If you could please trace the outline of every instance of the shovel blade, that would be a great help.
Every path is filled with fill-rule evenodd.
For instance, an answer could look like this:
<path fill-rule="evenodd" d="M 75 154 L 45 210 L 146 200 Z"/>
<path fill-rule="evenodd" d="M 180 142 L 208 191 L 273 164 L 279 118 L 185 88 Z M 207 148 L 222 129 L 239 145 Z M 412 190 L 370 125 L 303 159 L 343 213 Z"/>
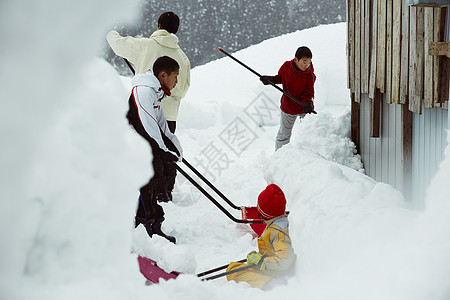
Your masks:
<path fill-rule="evenodd" d="M 242 220 L 249 221 L 251 220 L 256 221 L 261 221 L 263 220 L 259 217 L 258 212 L 256 207 L 241 207 L 242 216 Z M 263 223 L 250 223 L 250 226 L 254 232 L 255 232 L 258 237 L 261 236 L 261 235 L 264 230 L 266 225 Z"/>

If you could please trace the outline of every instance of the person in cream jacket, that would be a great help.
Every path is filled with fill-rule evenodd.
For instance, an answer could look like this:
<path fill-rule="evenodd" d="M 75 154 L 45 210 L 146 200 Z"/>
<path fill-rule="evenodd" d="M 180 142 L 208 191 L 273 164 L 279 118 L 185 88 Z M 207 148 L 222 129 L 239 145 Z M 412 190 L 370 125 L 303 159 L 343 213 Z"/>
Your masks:
<path fill-rule="evenodd" d="M 156 59 L 162 56 L 168 56 L 176 60 L 180 67 L 177 86 L 171 91 L 171 95 L 165 98 L 161 104 L 165 117 L 167 120 L 170 132 L 174 133 L 176 128 L 176 121 L 179 109 L 181 99 L 186 95 L 190 85 L 190 62 L 188 58 L 178 45 L 178 39 L 176 33 L 179 27 L 179 17 L 172 12 L 165 12 L 158 18 L 158 29 L 148 38 L 135 38 L 130 36 L 122 37 L 118 32 L 113 30 L 108 33 L 106 38 L 110 46 L 115 54 L 124 58 L 133 63 L 136 69 L 136 74 L 145 74 L 147 70 L 151 69 Z"/>

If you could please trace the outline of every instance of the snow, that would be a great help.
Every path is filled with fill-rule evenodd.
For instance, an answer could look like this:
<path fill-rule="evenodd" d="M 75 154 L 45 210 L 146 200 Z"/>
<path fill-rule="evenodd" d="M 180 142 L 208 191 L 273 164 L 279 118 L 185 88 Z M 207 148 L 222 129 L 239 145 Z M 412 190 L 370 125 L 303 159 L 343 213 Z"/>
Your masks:
<path fill-rule="evenodd" d="M 240 259 L 258 246 L 248 226 L 235 224 L 179 176 L 174 201 L 163 205 L 167 216 L 162 229 L 177 238 L 177 246 L 157 237 L 149 239 L 141 226 L 134 230 L 133 221 L 139 188 L 152 175 L 148 145 L 130 129 L 124 117 L 127 107 L 129 78 L 123 78 L 105 61 L 95 57 L 107 31 L 117 19 L 132 14 L 131 4 L 114 1 L 80 1 L 63 10 L 65 1 L 53 8 L 61 14 L 47 16 L 51 3 L 42 2 L 35 10 L 25 10 L 21 1 L 2 4 L 0 30 L 9 43 L 1 48 L 0 92 L 2 101 L 1 117 L 2 123 L 0 228 L 0 299 L 15 299 L 221 299 L 257 297 L 263 300 L 278 297 L 311 299 L 450 299 L 450 204 L 445 190 L 450 174 L 450 147 L 446 149 L 445 158 L 429 189 L 424 211 L 411 211 L 399 192 L 364 175 L 361 163 L 349 138 L 349 99 L 346 87 L 345 23 L 322 26 L 277 37 L 234 54 L 262 74 L 274 74 L 285 60 L 291 59 L 298 45 L 307 45 L 312 49 L 317 78 L 316 115 L 310 115 L 295 125 L 291 143 L 274 153 L 274 138 L 278 128 L 278 106 L 280 93 L 271 87 L 262 85 L 254 75 L 218 51 L 217 60 L 192 70 L 191 87 L 181 106 L 177 131 L 187 160 L 205 174 L 230 200 L 239 205 L 255 205 L 258 193 L 269 183 L 277 183 L 287 195 L 291 236 L 297 257 L 296 275 L 284 286 L 265 292 L 221 279 L 201 283 L 193 274 Z M 138 269 L 136 253 L 147 255 L 158 261 L 164 269 L 184 272 L 176 279 L 147 287 Z M 233 136 L 234 127 L 246 128 L 245 136 Z M 6 31 L 5 21 L 18 26 Z M 215 161 L 207 161 L 210 153 L 217 154 Z M 30 22 L 20 22 L 19 17 L 29 18 Z M 255 114 L 258 108 L 265 116 Z"/>

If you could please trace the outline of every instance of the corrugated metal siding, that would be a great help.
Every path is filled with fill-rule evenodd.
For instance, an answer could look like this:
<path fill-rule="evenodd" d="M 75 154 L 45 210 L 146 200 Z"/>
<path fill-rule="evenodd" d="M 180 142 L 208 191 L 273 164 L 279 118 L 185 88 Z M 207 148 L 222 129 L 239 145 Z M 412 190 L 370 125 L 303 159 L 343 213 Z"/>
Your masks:
<path fill-rule="evenodd" d="M 378 181 L 384 182 L 389 184 L 403 193 L 402 137 L 401 126 L 401 106 L 396 104 L 386 104 L 383 96 L 382 103 L 382 114 L 380 138 L 370 138 L 370 101 L 367 95 L 362 95 L 360 110 L 361 114 L 360 127 L 360 133 L 361 139 L 360 143 L 362 159 L 367 175 Z"/>
<path fill-rule="evenodd" d="M 413 157 L 412 172 L 412 192 L 414 205 L 418 208 L 422 208 L 424 204 L 423 201 L 426 190 L 431 180 L 436 173 L 444 157 L 444 151 L 447 144 L 448 112 L 437 108 L 429 109 L 423 109 L 423 115 L 414 115 L 413 120 L 413 146 L 412 153 Z"/>
<path fill-rule="evenodd" d="M 370 101 L 367 95 L 362 95 L 360 108 L 361 112 L 360 128 L 361 144 L 361 156 L 367 175 L 378 181 L 387 183 L 406 195 L 410 193 L 404 191 L 404 183 L 402 157 L 401 106 L 394 104 L 387 105 L 382 101 L 381 138 L 370 138 Z M 419 208 L 423 207 L 423 201 L 426 190 L 432 178 L 436 173 L 444 157 L 444 151 L 447 145 L 448 111 L 439 108 L 427 109 L 423 108 L 423 115 L 414 115 L 413 119 L 412 172 L 412 199 L 410 199 L 415 207 Z"/>

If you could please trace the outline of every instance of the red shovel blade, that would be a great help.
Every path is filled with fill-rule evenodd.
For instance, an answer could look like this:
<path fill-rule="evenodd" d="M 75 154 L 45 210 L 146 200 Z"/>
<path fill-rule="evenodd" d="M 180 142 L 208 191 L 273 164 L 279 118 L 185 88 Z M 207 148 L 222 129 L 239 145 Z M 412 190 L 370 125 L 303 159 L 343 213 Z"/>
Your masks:
<path fill-rule="evenodd" d="M 140 270 L 143 275 L 147 278 L 150 283 L 159 283 L 160 278 L 165 279 L 163 280 L 174 279 L 181 273 L 175 272 L 168 273 L 164 271 L 164 270 L 157 266 L 156 262 L 148 258 L 140 256 L 137 257 L 138 261 Z"/>
<path fill-rule="evenodd" d="M 261 221 L 263 220 L 259 217 L 258 212 L 256 207 L 241 207 L 242 216 L 242 220 L 246 220 L 247 221 L 252 220 L 257 221 Z M 261 236 L 261 235 L 264 230 L 266 226 L 264 223 L 250 223 L 250 225 L 253 230 L 257 235 L 258 237 Z"/>

